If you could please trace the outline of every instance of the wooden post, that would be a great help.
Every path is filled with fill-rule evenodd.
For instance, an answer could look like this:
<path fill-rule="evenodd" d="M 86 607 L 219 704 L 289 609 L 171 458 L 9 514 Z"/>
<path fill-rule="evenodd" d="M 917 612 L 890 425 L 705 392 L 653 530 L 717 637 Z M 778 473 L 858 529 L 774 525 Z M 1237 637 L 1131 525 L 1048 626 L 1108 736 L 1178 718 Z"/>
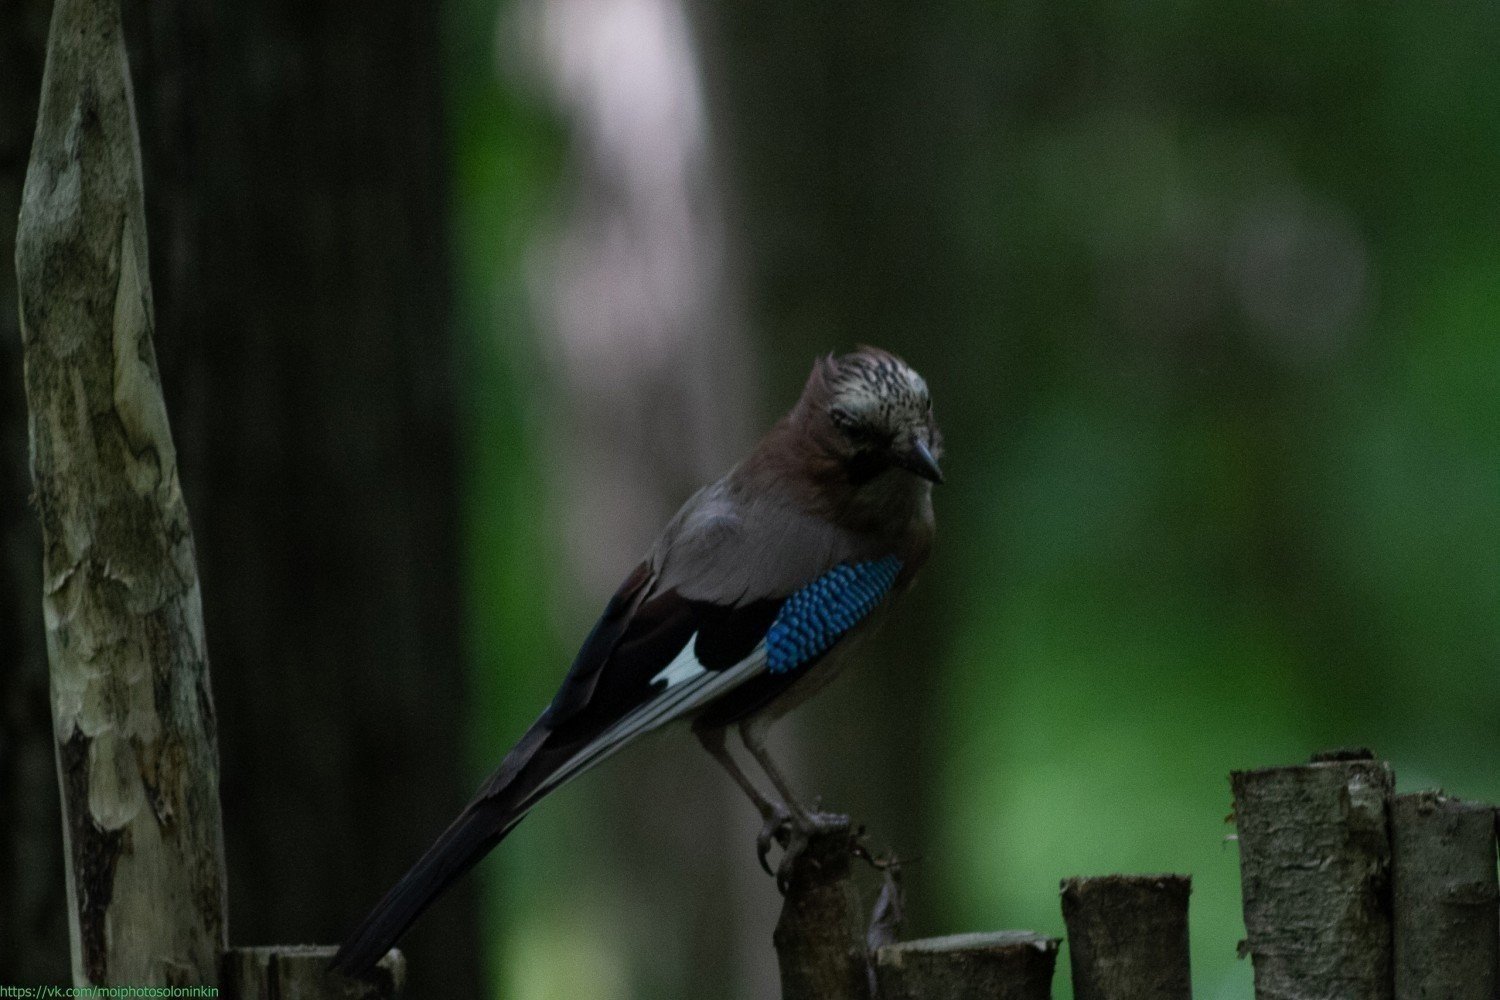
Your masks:
<path fill-rule="evenodd" d="M 1500 987 L 1500 914 L 1496 867 L 1495 808 L 1447 797 L 1438 792 L 1427 791 L 1396 796 L 1392 811 L 1395 993 L 1397 1000 L 1494 1000 Z"/>
<path fill-rule="evenodd" d="M 43 592 L 58 770 L 62 786 L 74 981 L 79 985 L 217 985 L 225 932 L 225 899 L 214 724 L 192 540 L 156 368 L 138 142 L 117 0 L 55 0 L 38 121 L 23 193 L 16 254 L 35 501 L 44 530 Z"/>
<path fill-rule="evenodd" d="M 1241 859 L 1244 918 L 1248 934 L 1246 946 L 1253 960 L 1256 996 L 1262 1000 L 1313 998 L 1320 1000 L 1392 1000 L 1392 924 L 1389 903 L 1391 851 L 1387 824 L 1394 777 L 1388 765 L 1361 752 L 1316 756 L 1311 764 L 1232 773 L 1231 778 Z"/>
<path fill-rule="evenodd" d="M 781 975 L 783 1000 L 869 1000 L 870 993 L 865 946 L 865 920 L 850 872 L 855 843 L 854 834 L 846 828 L 813 836 L 791 870 L 779 920 L 773 934 Z"/>
<path fill-rule="evenodd" d="M 223 987 L 227 1000 L 396 1000 L 403 988 L 406 972 L 405 959 L 394 948 L 380 960 L 372 976 L 366 979 L 355 979 L 328 971 L 328 966 L 337 948 L 320 946 L 274 946 L 230 949 L 223 958 Z"/>
<path fill-rule="evenodd" d="M 1187 914 L 1192 881 L 1186 875 L 1114 875 L 1092 878 L 1070 878 L 1061 883 L 1061 902 L 1068 933 L 1073 988 L 1076 1000 L 1190 1000 L 1192 994 Z"/>
<path fill-rule="evenodd" d="M 879 1000 L 1050 1000 L 1059 940 L 1023 930 L 997 933 L 966 934 L 912 941 L 884 946 L 876 953 L 875 964 Z"/>

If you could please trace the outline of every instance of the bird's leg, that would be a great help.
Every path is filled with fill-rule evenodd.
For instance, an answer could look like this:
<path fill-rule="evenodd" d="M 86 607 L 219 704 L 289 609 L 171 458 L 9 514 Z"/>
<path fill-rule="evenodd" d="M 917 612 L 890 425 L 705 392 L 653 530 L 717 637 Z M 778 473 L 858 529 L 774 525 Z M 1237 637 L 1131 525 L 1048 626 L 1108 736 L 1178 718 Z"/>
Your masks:
<path fill-rule="evenodd" d="M 726 730 L 722 727 L 704 727 L 694 726 L 694 732 L 703 748 L 725 769 L 751 801 L 763 819 L 762 829 L 757 838 L 757 854 L 762 868 L 769 874 L 774 874 L 770 868 L 767 859 L 771 841 L 778 831 L 784 827 L 791 815 L 789 806 L 771 800 L 764 796 L 738 764 L 726 746 Z"/>
<path fill-rule="evenodd" d="M 813 813 L 801 805 L 787 780 L 782 774 L 765 747 L 765 736 L 769 724 L 761 717 L 754 717 L 740 723 L 739 727 L 743 743 L 786 803 L 792 816 L 800 820 L 808 819 Z"/>
<path fill-rule="evenodd" d="M 721 727 L 694 726 L 694 733 L 703 747 L 729 774 L 750 800 L 764 820 L 778 814 L 787 812 L 785 807 L 773 802 L 764 796 L 740 767 L 727 749 L 725 728 Z"/>
<path fill-rule="evenodd" d="M 768 849 L 770 839 L 774 837 L 783 843 L 784 854 L 776 874 L 778 885 L 785 893 L 793 863 L 806 848 L 812 836 L 849 829 L 850 821 L 847 816 L 808 809 L 799 803 L 789 784 L 767 751 L 764 742 L 769 720 L 762 716 L 741 721 L 739 728 L 744 745 L 763 770 L 787 805 L 785 818 L 778 818 L 773 827 L 769 818 L 758 842 L 762 855 L 762 863 L 765 868 L 764 853 Z"/>

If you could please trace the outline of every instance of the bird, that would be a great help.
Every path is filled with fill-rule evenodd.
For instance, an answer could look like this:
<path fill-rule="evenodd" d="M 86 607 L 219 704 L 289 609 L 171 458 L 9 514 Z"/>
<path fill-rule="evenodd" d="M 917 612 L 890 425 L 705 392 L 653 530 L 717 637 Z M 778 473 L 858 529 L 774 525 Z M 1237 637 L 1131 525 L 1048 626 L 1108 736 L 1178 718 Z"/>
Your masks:
<path fill-rule="evenodd" d="M 786 868 L 812 835 L 849 821 L 803 805 L 765 747 L 768 726 L 831 681 L 848 647 L 912 581 L 930 553 L 935 534 L 932 487 L 945 481 L 939 463 L 943 448 L 926 381 L 904 361 L 885 350 L 864 345 L 846 354 L 818 357 L 795 404 L 729 472 L 688 499 L 609 601 L 581 647 L 554 698 L 453 822 L 342 943 L 330 966 L 355 976 L 366 975 L 435 899 L 501 841 L 543 797 L 647 733 L 682 719 L 753 804 L 764 822 L 755 844 L 764 868 L 772 840 L 785 846 L 777 883 L 785 890 Z M 728 750 L 733 729 L 773 789 L 762 791 Z"/>

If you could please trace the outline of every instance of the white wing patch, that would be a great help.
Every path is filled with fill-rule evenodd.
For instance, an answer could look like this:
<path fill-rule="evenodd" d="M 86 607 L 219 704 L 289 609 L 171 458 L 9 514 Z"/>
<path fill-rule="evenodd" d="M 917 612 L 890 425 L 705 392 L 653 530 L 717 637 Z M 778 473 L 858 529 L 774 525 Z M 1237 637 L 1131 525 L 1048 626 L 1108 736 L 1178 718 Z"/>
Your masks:
<path fill-rule="evenodd" d="M 697 633 L 695 632 L 671 663 L 651 679 L 652 684 L 664 681 L 669 689 L 707 672 L 697 658 L 695 652 Z"/>
<path fill-rule="evenodd" d="M 704 668 L 693 653 L 697 637 L 695 632 L 676 657 L 652 679 L 652 684 L 665 679 L 667 685 L 652 698 L 623 717 L 594 739 L 548 777 L 528 798 L 533 803 L 547 792 L 605 759 L 635 738 L 687 715 L 765 669 L 766 649 L 762 641 L 741 661 L 721 671 L 711 671 Z"/>

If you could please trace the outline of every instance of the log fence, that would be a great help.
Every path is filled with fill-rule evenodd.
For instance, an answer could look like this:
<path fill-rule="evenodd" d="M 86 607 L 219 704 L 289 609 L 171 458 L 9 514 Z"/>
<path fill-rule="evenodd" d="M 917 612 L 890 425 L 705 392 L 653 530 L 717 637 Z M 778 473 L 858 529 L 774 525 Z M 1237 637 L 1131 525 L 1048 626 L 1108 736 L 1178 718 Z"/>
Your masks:
<path fill-rule="evenodd" d="M 1392 767 L 1360 749 L 1317 754 L 1308 764 L 1235 772 L 1230 777 L 1240 858 L 1246 938 L 1238 950 L 1253 963 L 1256 1000 L 1497 1000 L 1500 983 L 1500 885 L 1497 881 L 1496 809 L 1431 791 L 1396 795 Z M 817 843 L 796 864 L 818 870 L 793 879 L 783 911 L 802 911 L 814 884 L 820 905 L 818 935 L 777 936 L 785 1000 L 1049 1000 L 1060 941 L 1026 930 L 899 941 L 899 890 L 889 877 L 876 906 L 867 957 L 874 974 L 863 981 L 848 975 L 839 990 L 810 990 L 818 969 L 853 962 L 848 950 L 866 917 L 849 885 L 858 870 L 845 859 L 829 868 Z M 1059 892 L 1075 1000 L 1192 1000 L 1187 912 L 1191 878 L 1173 873 L 1067 878 Z M 790 959 L 799 974 L 785 976 Z"/>

